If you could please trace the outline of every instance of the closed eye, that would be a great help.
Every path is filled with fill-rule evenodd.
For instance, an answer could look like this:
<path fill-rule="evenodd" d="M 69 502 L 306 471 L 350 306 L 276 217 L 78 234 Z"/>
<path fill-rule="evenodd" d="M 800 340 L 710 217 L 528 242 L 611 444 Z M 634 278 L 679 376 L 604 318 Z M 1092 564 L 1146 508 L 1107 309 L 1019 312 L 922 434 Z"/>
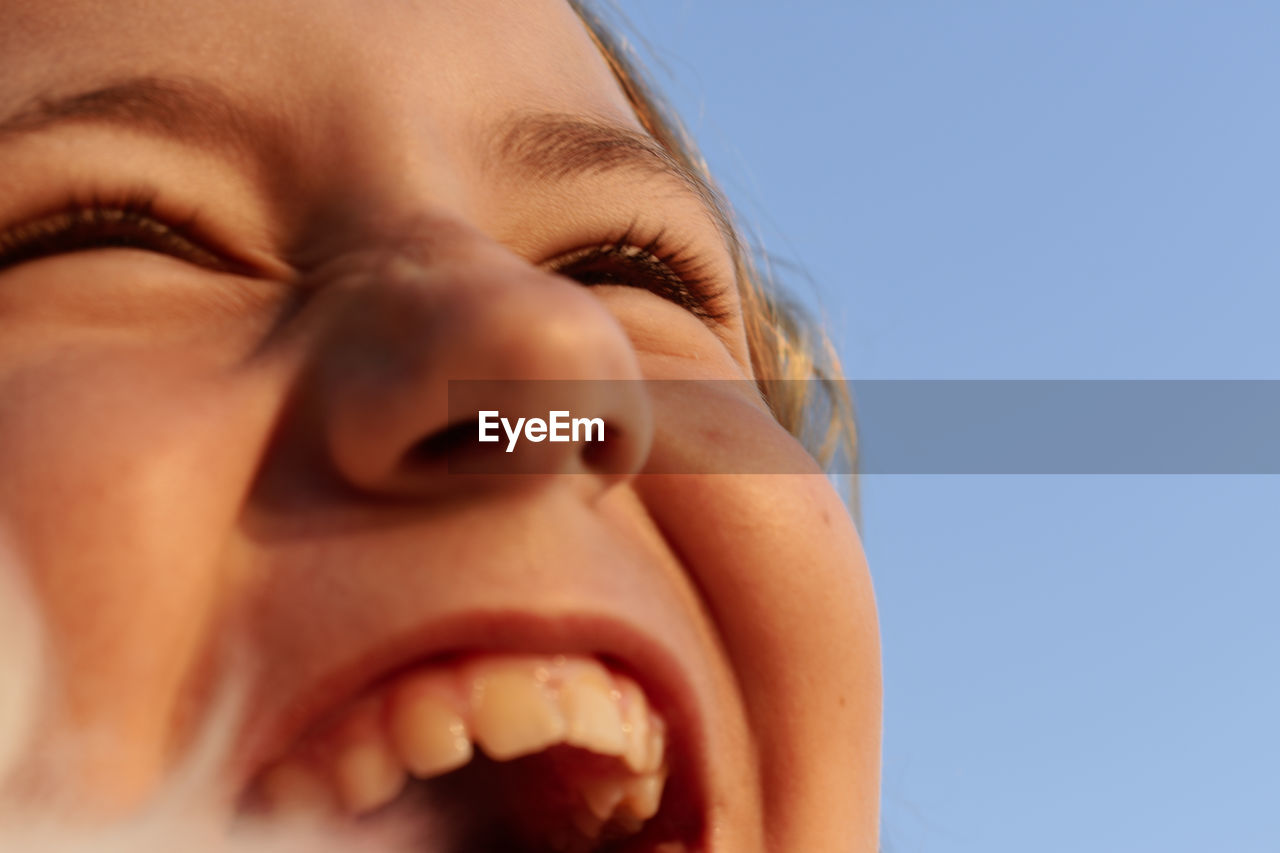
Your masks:
<path fill-rule="evenodd" d="M 133 195 L 116 202 L 72 199 L 58 211 L 15 226 L 0 234 L 0 270 L 43 258 L 97 249 L 126 248 L 155 252 L 219 272 L 233 272 L 233 265 L 201 244 L 194 216 L 181 223 L 169 223 L 157 213 L 154 198 L 148 195 Z"/>
<path fill-rule="evenodd" d="M 630 230 L 617 239 L 573 251 L 552 261 L 549 268 L 586 286 L 614 285 L 645 289 L 679 306 L 705 321 L 717 323 L 725 321 L 730 316 L 725 301 L 726 291 L 708 275 L 705 265 L 691 251 L 670 247 L 663 233 L 643 243 L 635 239 Z"/>

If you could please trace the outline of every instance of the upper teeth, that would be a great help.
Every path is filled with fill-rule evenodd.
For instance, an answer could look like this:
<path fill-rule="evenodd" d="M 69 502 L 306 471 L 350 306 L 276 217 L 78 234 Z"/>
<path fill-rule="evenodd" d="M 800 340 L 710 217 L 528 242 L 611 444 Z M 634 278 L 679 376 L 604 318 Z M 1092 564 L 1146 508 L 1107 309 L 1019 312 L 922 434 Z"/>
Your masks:
<path fill-rule="evenodd" d="M 595 840 L 605 829 L 633 831 L 657 812 L 667 774 L 665 755 L 665 726 L 635 682 L 589 658 L 518 655 L 484 655 L 447 665 L 430 666 L 405 674 L 376 695 L 365 699 L 265 773 L 259 786 L 268 806 L 276 810 L 326 808 L 337 802 L 349 813 L 362 815 L 395 799 L 409 778 L 429 779 L 469 763 L 475 743 L 492 760 L 507 761 L 563 744 L 619 760 L 612 771 L 564 781 L 579 794 L 568 818 L 585 841 Z"/>

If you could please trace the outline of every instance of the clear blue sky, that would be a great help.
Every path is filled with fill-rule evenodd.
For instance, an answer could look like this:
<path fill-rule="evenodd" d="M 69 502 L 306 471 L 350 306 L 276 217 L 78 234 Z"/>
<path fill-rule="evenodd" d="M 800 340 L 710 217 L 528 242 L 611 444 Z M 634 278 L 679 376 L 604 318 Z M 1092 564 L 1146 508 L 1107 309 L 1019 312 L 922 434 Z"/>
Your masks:
<path fill-rule="evenodd" d="M 1280 4 L 1274 0 L 1011 0 L 752 3 L 723 0 L 619 0 L 666 68 L 656 75 L 689 121 L 724 186 L 775 256 L 801 269 L 791 285 L 824 311 L 851 378 L 1280 379 Z M 1280 839 L 1280 476 L 875 476 L 863 482 L 864 532 L 881 608 L 886 670 L 885 853 L 1182 853 L 1277 853 Z"/>

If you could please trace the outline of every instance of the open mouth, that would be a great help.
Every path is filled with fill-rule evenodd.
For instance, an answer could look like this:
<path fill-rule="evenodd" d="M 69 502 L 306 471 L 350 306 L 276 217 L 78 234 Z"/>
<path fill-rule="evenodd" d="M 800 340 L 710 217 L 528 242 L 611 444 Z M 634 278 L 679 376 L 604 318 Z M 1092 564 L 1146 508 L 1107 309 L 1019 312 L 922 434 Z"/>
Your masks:
<path fill-rule="evenodd" d="M 270 814 L 310 812 L 422 836 L 425 849 L 442 853 L 501 851 L 508 853 L 677 853 L 694 850 L 701 828 L 687 769 L 689 764 L 670 743 L 667 720 L 633 678 L 591 656 L 488 654 L 446 656 L 393 676 L 316 728 L 257 777 L 250 798 L 254 808 Z"/>

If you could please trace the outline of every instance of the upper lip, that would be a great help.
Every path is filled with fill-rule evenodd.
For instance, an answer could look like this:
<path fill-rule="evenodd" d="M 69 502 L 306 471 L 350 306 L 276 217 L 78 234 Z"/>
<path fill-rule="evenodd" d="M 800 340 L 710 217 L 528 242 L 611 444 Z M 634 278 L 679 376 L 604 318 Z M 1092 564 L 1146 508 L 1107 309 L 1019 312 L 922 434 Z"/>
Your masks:
<path fill-rule="evenodd" d="M 308 730 L 408 669 L 457 653 L 503 653 L 592 656 L 632 677 L 667 724 L 670 766 L 668 801 L 676 803 L 673 814 L 664 806 L 666 818 L 687 827 L 702 820 L 706 798 L 706 725 L 691 677 L 673 649 L 637 626 L 602 614 L 578 613 L 551 618 L 522 612 L 493 611 L 459 614 L 427 623 L 410 633 L 370 647 L 351 662 L 332 671 L 280 706 L 280 711 L 270 718 L 253 723 L 245 754 L 246 780 L 254 778 L 270 762 L 283 757 Z"/>

